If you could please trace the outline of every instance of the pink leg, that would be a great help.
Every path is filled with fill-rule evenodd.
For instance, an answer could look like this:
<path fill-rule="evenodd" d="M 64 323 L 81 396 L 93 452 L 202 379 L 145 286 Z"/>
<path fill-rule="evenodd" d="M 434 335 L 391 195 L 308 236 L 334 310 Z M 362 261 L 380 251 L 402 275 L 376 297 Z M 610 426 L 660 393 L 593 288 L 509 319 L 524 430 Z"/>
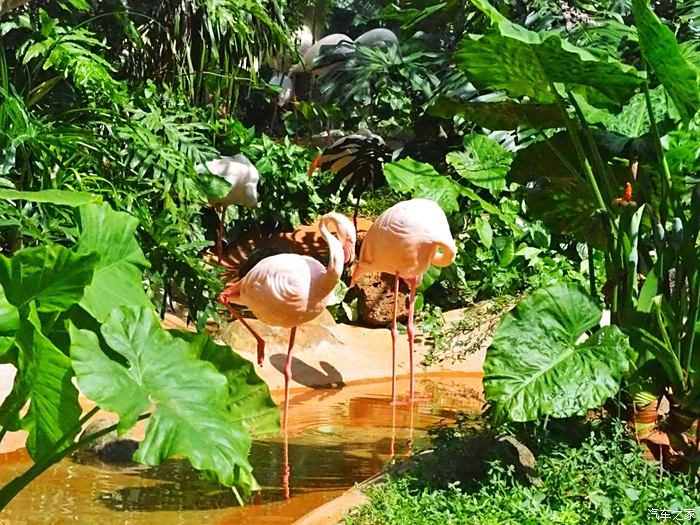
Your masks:
<path fill-rule="evenodd" d="M 283 428 L 286 433 L 288 418 L 289 392 L 289 385 L 291 378 L 291 371 L 292 349 L 293 349 L 296 331 L 296 327 L 292 327 L 290 332 L 290 336 L 287 359 L 285 365 L 285 400 L 284 405 Z"/>
<path fill-rule="evenodd" d="M 290 469 L 288 451 L 288 434 L 286 428 L 284 430 L 283 454 L 282 477 L 282 487 L 285 500 L 290 500 Z"/>
<path fill-rule="evenodd" d="M 397 318 L 398 298 L 400 278 L 398 272 L 395 274 L 394 287 L 394 303 L 392 324 L 391 328 L 392 344 L 392 403 L 396 403 L 395 389 L 396 391 L 396 342 L 398 334 L 397 326 Z"/>
<path fill-rule="evenodd" d="M 238 311 L 228 304 L 224 304 L 234 317 L 240 321 L 249 331 L 253 335 L 257 341 L 257 359 L 259 366 L 262 366 L 264 361 L 264 355 L 265 343 L 261 336 L 250 326 Z"/>
<path fill-rule="evenodd" d="M 409 395 L 410 400 L 414 400 L 414 372 L 413 365 L 414 347 L 413 349 L 414 341 L 414 311 L 417 282 L 417 278 L 412 276 L 408 281 L 410 288 L 407 331 L 408 335 L 409 351 L 410 380 Z"/>

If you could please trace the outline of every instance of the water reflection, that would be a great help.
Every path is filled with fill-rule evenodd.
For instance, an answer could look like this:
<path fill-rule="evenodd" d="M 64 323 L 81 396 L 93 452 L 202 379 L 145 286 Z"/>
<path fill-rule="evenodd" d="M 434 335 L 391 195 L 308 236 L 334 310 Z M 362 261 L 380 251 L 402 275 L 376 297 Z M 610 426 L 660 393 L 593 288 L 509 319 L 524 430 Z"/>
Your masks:
<path fill-rule="evenodd" d="M 64 460 L 41 476 L 13 501 L 0 516 L 0 523 L 60 523 L 71 521 L 100 524 L 253 523 L 257 525 L 291 523 L 309 511 L 335 497 L 351 486 L 377 473 L 392 456 L 406 454 L 425 443 L 426 429 L 442 421 L 449 420 L 461 409 L 479 410 L 482 402 L 477 390 L 480 386 L 480 378 L 465 376 L 436 377 L 431 381 L 419 381 L 423 394 L 435 398 L 423 403 L 393 405 L 389 403 L 390 381 L 322 390 L 304 391 L 291 396 L 288 433 L 254 440 L 250 457 L 261 491 L 248 506 L 239 507 L 234 493 L 212 481 L 204 479 L 185 460 L 172 460 L 159 467 L 114 468 L 83 465 Z M 31 462 L 23 449 L 0 457 L 0 483 L 5 483 L 28 467 Z"/>

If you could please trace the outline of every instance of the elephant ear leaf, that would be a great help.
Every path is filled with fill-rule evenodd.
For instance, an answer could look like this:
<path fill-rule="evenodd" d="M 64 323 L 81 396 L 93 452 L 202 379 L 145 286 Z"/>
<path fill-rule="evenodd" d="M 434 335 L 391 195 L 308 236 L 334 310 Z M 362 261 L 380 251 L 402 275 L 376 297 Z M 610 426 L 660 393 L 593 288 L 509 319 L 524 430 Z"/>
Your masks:
<path fill-rule="evenodd" d="M 13 344 L 15 335 L 19 328 L 19 313 L 15 306 L 9 303 L 3 289 L 0 283 L 0 359 Z"/>
<path fill-rule="evenodd" d="M 505 316 L 496 331 L 484 363 L 484 387 L 487 400 L 491 402 L 496 420 L 530 421 L 544 416 L 565 417 L 584 414 L 588 409 L 598 406 L 618 391 L 622 375 L 628 370 L 631 350 L 627 337 L 615 326 L 607 326 L 596 331 L 582 342 L 578 342 L 583 334 L 598 325 L 602 311 L 580 287 L 572 285 L 558 285 L 538 290 L 520 302 L 516 308 Z"/>
<path fill-rule="evenodd" d="M 437 202 L 444 211 L 448 214 L 458 211 L 459 207 L 457 200 L 461 192 L 461 186 L 449 177 L 440 175 L 431 165 L 416 161 L 409 157 L 385 165 L 384 172 L 388 183 L 391 188 L 401 193 L 409 193 L 415 198 L 425 198 Z"/>
<path fill-rule="evenodd" d="M 475 84 L 503 90 L 512 98 L 527 97 L 531 102 L 550 104 L 558 102 L 557 84 L 561 84 L 565 90 L 585 94 L 589 103 L 597 107 L 618 108 L 628 100 L 644 80 L 635 69 L 606 56 L 598 57 L 561 39 L 559 35 L 552 33 L 535 33 L 509 21 L 485 0 L 472 0 L 472 4 L 489 17 L 494 27 L 485 35 L 468 35 L 461 42 L 455 56 L 458 67 L 467 72 L 471 81 Z"/>
<path fill-rule="evenodd" d="M 80 300 L 93 276 L 93 270 L 98 256 L 92 253 L 76 254 L 58 244 L 25 249 L 18 252 L 10 259 L 0 255 L 0 282 L 7 301 L 21 311 L 34 300 L 38 312 L 59 312 L 67 309 Z"/>
<path fill-rule="evenodd" d="M 92 282 L 86 289 L 80 305 L 98 321 L 103 322 L 114 308 L 124 305 L 134 305 L 147 306 L 151 304 L 143 289 L 142 272 L 149 264 L 136 241 L 135 234 L 138 223 L 136 219 L 127 213 L 112 210 L 108 203 L 102 204 L 88 204 L 80 208 L 80 232 L 78 244 L 76 249 L 77 253 L 97 253 L 99 257 Z"/>
<path fill-rule="evenodd" d="M 689 63 L 684 56 L 671 29 L 664 25 L 650 7 L 647 0 L 633 0 L 632 7 L 638 33 L 639 44 L 644 58 L 664 86 L 677 108 L 684 122 L 688 122 L 700 108 L 700 82 L 698 70 Z"/>
<path fill-rule="evenodd" d="M 161 327 L 157 315 L 148 307 L 123 307 L 113 310 L 100 329 L 107 345 L 126 359 L 127 367 L 112 361 L 100 350 L 97 336 L 92 332 L 70 327 L 72 361 L 80 390 L 103 409 L 117 413 L 120 417 L 119 430 L 124 431 L 134 425 L 142 414 L 152 408 L 144 438 L 133 459 L 148 465 L 157 465 L 169 457 L 185 456 L 196 469 L 212 474 L 224 485 L 240 487 L 247 495 L 257 486 L 247 457 L 251 446 L 251 439 L 243 422 L 230 416 L 229 407 L 231 400 L 227 378 L 210 363 L 197 357 L 197 350 L 191 349 L 185 340 L 173 336 Z M 252 412 L 260 409 L 255 406 L 246 408 Z"/>

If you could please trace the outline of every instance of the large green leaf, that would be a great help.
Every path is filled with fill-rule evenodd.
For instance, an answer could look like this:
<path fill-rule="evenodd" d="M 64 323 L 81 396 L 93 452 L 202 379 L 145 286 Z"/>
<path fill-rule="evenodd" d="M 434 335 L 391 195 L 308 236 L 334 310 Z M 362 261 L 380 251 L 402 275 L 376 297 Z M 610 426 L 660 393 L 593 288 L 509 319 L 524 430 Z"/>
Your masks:
<path fill-rule="evenodd" d="M 36 310 L 32 307 L 28 318 L 23 320 L 16 341 L 20 351 L 18 374 L 20 378 L 15 387 L 27 394 L 30 401 L 29 408 L 22 420 L 22 426 L 28 432 L 26 447 L 35 462 L 50 456 L 71 444 L 80 429 L 78 423 L 82 410 L 78 401 L 78 392 L 72 382 L 73 372 L 69 358 L 64 354 L 43 334 Z"/>
<path fill-rule="evenodd" d="M 92 281 L 94 267 L 98 257 L 95 253 L 77 254 L 59 245 L 51 245 L 20 250 L 10 259 L 0 255 L 0 284 L 3 288 L 8 301 L 19 309 L 35 300 L 39 312 L 61 312 L 81 300 L 86 286 Z"/>
<path fill-rule="evenodd" d="M 384 170 L 385 176 L 388 183 L 393 189 L 401 193 L 409 193 L 415 198 L 426 198 L 436 201 L 447 214 L 453 213 L 459 210 L 457 199 L 461 192 L 460 185 L 448 177 L 440 175 L 432 166 L 414 160 L 410 158 L 405 158 L 395 162 L 386 164 Z"/>
<path fill-rule="evenodd" d="M 138 224 L 137 220 L 127 213 L 112 210 L 107 203 L 85 205 L 80 208 L 80 233 L 76 253 L 85 253 L 96 252 L 99 256 L 92 281 L 86 289 L 80 305 L 102 323 L 114 308 L 123 305 L 150 306 L 150 301 L 144 291 L 142 280 L 142 270 L 149 265 L 134 236 Z"/>
<path fill-rule="evenodd" d="M 496 28 L 485 35 L 469 35 L 462 40 L 455 55 L 456 64 L 470 74 L 469 80 L 478 85 L 505 90 L 511 98 L 528 97 L 531 102 L 549 104 L 557 102 L 556 84 L 562 84 L 566 90 L 573 90 L 585 95 L 592 105 L 604 107 L 617 107 L 625 103 L 642 83 L 643 79 L 635 69 L 608 57 L 596 56 L 563 40 L 556 34 L 540 34 L 530 31 L 509 21 L 485 0 L 472 0 L 473 4 L 490 18 Z"/>
<path fill-rule="evenodd" d="M 647 0 L 632 0 L 632 8 L 637 28 L 639 44 L 645 61 L 653 68 L 654 72 L 668 92 L 685 122 L 689 121 L 700 108 L 700 84 L 698 70 L 686 60 L 682 53 L 671 29 L 662 23 L 650 7 Z"/>
<path fill-rule="evenodd" d="M 432 114 L 444 118 L 451 118 L 458 113 L 468 120 L 490 130 L 507 130 L 516 129 L 520 126 L 525 126 L 535 129 L 562 128 L 566 126 L 566 121 L 561 107 L 557 104 L 540 104 L 522 103 L 511 100 L 506 100 L 490 102 L 479 102 L 463 101 L 453 98 L 439 97 L 427 111 Z"/>
<path fill-rule="evenodd" d="M 210 362 L 221 373 L 227 378 L 229 389 L 229 396 L 227 404 L 229 415 L 234 424 L 242 424 L 250 433 L 261 434 L 277 433 L 280 428 L 280 415 L 279 408 L 271 397 L 268 385 L 258 376 L 252 363 L 235 352 L 227 345 L 216 344 L 207 334 L 183 330 L 173 330 L 169 332 L 188 342 L 190 350 L 195 357 Z"/>
<path fill-rule="evenodd" d="M 586 240 L 588 228 L 591 224 L 591 217 L 598 207 L 592 191 L 586 182 L 580 169 L 575 151 L 568 134 L 562 131 L 544 142 L 535 143 L 517 152 L 509 173 L 509 179 L 527 187 L 525 198 L 529 213 L 534 217 L 542 220 L 550 230 L 560 233 L 576 233 L 581 240 Z"/>
<path fill-rule="evenodd" d="M 0 190 L 0 199 L 17 200 L 22 200 L 40 203 L 49 203 L 76 207 L 89 203 L 101 202 L 102 198 L 85 192 L 57 190 L 25 191 L 21 191 L 4 188 Z"/>
<path fill-rule="evenodd" d="M 249 494 L 255 484 L 247 457 L 252 442 L 242 421 L 233 421 L 229 414 L 230 395 L 227 378 L 216 370 L 212 364 L 197 358 L 184 340 L 174 337 L 162 328 L 156 315 L 149 307 L 122 307 L 113 311 L 100 329 L 108 346 L 128 360 L 128 369 L 111 360 L 100 350 L 97 336 L 92 332 L 70 327 L 72 360 L 80 390 L 102 408 L 119 414 L 119 430 L 124 431 L 132 426 L 140 415 L 153 406 L 145 436 L 134 457 L 144 464 L 157 465 L 167 458 L 178 455 L 187 457 L 196 469 L 213 473 L 222 484 L 229 486 L 237 485 Z M 249 407 L 251 413 L 260 407 Z"/>
<path fill-rule="evenodd" d="M 514 155 L 496 142 L 481 134 L 471 134 L 464 138 L 465 152 L 449 152 L 446 157 L 447 162 L 454 167 L 455 171 L 462 177 L 479 187 L 487 189 L 494 195 L 498 195 L 506 186 L 506 177 Z"/>
<path fill-rule="evenodd" d="M 622 375 L 628 370 L 631 351 L 627 337 L 615 326 L 607 326 L 595 332 L 581 344 L 577 343 L 582 334 L 596 326 L 601 318 L 601 310 L 580 287 L 572 285 L 556 285 L 535 292 L 520 302 L 515 309 L 505 316 L 496 331 L 484 363 L 484 386 L 486 397 L 493 405 L 495 418 L 522 421 L 534 420 L 543 416 L 564 417 L 583 414 L 589 409 L 598 406 L 617 392 Z"/>
<path fill-rule="evenodd" d="M 0 357 L 13 345 L 15 335 L 19 327 L 19 313 L 15 306 L 9 303 L 3 289 L 2 285 L 0 285 Z"/>

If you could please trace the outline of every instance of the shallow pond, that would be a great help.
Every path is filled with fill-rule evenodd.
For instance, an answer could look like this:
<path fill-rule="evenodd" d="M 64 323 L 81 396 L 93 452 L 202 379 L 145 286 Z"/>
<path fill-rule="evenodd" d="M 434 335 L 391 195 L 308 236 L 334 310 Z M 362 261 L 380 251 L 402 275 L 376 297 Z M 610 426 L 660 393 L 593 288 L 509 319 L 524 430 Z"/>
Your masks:
<path fill-rule="evenodd" d="M 251 504 L 240 507 L 231 491 L 204 480 L 184 461 L 170 461 L 158 468 L 142 467 L 118 468 L 81 465 L 69 460 L 57 464 L 27 487 L 0 515 L 0 523 L 25 524 L 41 523 L 158 524 L 290 524 L 311 510 L 336 497 L 355 484 L 379 472 L 392 455 L 403 456 L 427 443 L 426 429 L 453 419 L 459 410 L 479 412 L 481 407 L 481 377 L 462 373 L 418 376 L 417 391 L 424 398 L 413 404 L 390 405 L 390 381 L 350 385 L 343 388 L 291 391 L 288 435 L 254 440 L 250 460 L 262 489 Z M 30 466 L 31 462 L 24 449 L 0 455 L 0 483 L 5 483 Z M 399 381 L 397 392 L 407 392 L 407 381 Z"/>

